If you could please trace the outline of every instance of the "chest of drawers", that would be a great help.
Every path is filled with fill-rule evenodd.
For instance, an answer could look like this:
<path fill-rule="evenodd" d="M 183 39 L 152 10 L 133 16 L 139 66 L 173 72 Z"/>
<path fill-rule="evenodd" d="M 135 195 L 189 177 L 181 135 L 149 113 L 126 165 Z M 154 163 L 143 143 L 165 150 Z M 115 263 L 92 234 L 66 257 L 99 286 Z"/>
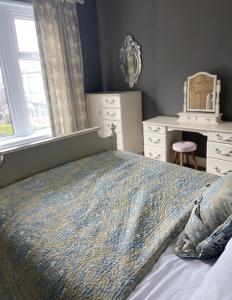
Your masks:
<path fill-rule="evenodd" d="M 117 144 L 118 150 L 121 150 L 139 153 L 143 151 L 143 141 L 142 118 L 142 101 L 141 92 L 135 92 L 130 92 L 102 93 L 86 94 L 87 112 L 90 127 L 99 127 L 99 135 L 104 137 L 110 135 L 112 125 L 116 126 L 117 140 Z"/>
<path fill-rule="evenodd" d="M 144 153 L 145 157 L 151 158 L 157 160 L 165 162 L 172 161 L 172 157 L 171 159 L 172 154 L 171 149 L 173 141 L 174 142 L 181 139 L 181 134 L 182 133 L 173 131 L 174 132 L 168 132 L 166 126 L 159 125 L 153 123 L 153 120 L 143 121 L 144 141 Z"/>
<path fill-rule="evenodd" d="M 232 133 L 214 132 L 210 132 L 208 137 L 207 150 L 207 172 L 220 176 L 232 173 Z"/>

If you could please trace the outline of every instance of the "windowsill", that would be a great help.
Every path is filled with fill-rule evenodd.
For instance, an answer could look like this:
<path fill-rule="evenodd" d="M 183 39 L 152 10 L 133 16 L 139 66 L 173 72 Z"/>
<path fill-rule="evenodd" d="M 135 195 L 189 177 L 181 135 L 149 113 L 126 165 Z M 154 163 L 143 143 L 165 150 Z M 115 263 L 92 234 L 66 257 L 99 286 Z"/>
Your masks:
<path fill-rule="evenodd" d="M 46 130 L 41 130 L 36 133 L 31 134 L 31 135 L 20 137 L 11 137 L 3 141 L 0 141 L 0 152 L 3 151 L 15 149 L 20 148 L 20 147 L 30 145 L 36 142 L 41 141 L 45 139 L 53 137 L 50 129 L 44 129 Z"/>

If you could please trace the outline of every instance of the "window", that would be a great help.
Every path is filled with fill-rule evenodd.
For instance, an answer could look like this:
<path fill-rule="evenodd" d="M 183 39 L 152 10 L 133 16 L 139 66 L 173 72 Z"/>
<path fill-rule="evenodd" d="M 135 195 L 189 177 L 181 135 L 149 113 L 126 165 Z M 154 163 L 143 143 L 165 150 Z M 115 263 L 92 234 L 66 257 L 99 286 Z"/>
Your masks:
<path fill-rule="evenodd" d="M 8 2 L 0 2 L 0 148 L 5 145 L 30 139 L 37 139 L 51 135 L 49 116 L 43 83 L 39 50 L 32 6 L 27 4 L 11 4 Z"/>
<path fill-rule="evenodd" d="M 12 136 L 14 134 L 9 109 L 6 93 L 5 85 L 3 80 L 3 76 L 1 66 L 0 64 L 0 137 Z"/>

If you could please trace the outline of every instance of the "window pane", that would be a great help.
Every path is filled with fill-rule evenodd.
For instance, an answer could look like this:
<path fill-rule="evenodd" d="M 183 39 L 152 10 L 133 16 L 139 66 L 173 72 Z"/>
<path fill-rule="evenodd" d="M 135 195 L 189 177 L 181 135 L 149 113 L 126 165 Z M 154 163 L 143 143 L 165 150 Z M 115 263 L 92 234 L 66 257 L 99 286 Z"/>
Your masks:
<path fill-rule="evenodd" d="M 38 53 L 39 51 L 37 37 L 36 32 L 35 23 L 33 20 L 15 19 L 15 25 L 17 38 L 19 51 L 22 52 L 34 52 Z"/>
<path fill-rule="evenodd" d="M 46 99 L 44 89 L 42 76 L 41 69 L 41 65 L 39 60 L 19 60 L 20 69 L 23 82 L 24 91 L 27 104 L 28 114 L 31 128 L 33 131 L 50 127 L 49 116 Z"/>
<path fill-rule="evenodd" d="M 2 71 L 0 65 L 0 138 L 12 135 L 14 134 L 8 105 L 7 101 L 6 92 L 3 79 Z"/>

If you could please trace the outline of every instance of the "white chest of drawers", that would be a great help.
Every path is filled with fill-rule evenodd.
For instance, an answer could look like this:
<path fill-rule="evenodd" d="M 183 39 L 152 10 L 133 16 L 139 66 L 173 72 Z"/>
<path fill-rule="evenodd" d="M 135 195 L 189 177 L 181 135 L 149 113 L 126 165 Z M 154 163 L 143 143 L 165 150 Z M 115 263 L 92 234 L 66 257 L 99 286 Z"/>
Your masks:
<path fill-rule="evenodd" d="M 183 122 L 179 123 L 177 117 L 157 117 L 143 122 L 144 136 L 144 152 L 146 157 L 148 157 L 165 162 L 172 161 L 171 154 L 172 143 L 182 140 L 181 136 L 181 132 L 185 131 L 194 132 L 207 136 L 207 152 L 206 156 L 207 172 L 213 174 L 221 176 L 232 173 L 232 122 L 223 122 L 219 124 L 208 124 Z"/>
<path fill-rule="evenodd" d="M 168 132 L 167 126 L 156 124 L 152 121 L 155 119 L 152 119 L 147 121 L 143 122 L 144 137 L 144 153 L 145 157 L 147 157 L 161 161 L 166 162 L 171 161 L 171 150 L 172 144 L 176 141 L 181 139 L 181 133 L 179 132 Z"/>
<path fill-rule="evenodd" d="M 231 133 L 223 132 L 210 132 L 208 136 L 207 149 L 207 171 L 210 173 L 218 175 L 225 175 L 229 173 L 232 173 L 232 131 Z"/>
<path fill-rule="evenodd" d="M 111 133 L 111 126 L 115 125 L 116 129 L 118 150 L 121 150 L 139 153 L 143 151 L 143 141 L 142 118 L 142 101 L 141 92 L 135 92 L 130 92 L 101 93 L 86 94 L 87 111 L 90 127 L 99 127 L 99 135 L 103 136 L 109 136 Z"/>

